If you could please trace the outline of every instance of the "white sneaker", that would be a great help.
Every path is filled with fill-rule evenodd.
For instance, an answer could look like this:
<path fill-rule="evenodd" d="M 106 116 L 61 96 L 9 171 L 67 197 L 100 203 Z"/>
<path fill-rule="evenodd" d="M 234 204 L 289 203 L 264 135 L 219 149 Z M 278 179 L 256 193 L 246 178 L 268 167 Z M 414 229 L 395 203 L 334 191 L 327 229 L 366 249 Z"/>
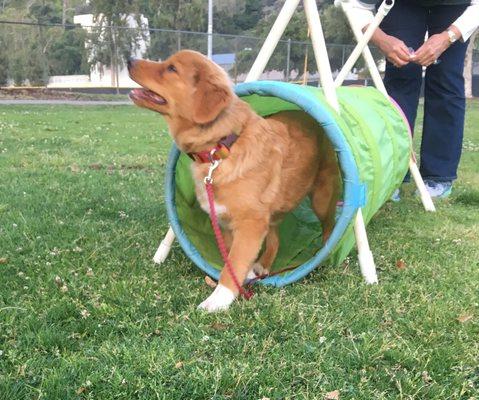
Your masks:
<path fill-rule="evenodd" d="M 452 190 L 452 181 L 437 182 L 435 181 L 429 180 L 425 180 L 424 182 L 427 190 L 432 198 L 446 198 L 451 194 Z M 417 190 L 416 193 L 418 193 Z"/>

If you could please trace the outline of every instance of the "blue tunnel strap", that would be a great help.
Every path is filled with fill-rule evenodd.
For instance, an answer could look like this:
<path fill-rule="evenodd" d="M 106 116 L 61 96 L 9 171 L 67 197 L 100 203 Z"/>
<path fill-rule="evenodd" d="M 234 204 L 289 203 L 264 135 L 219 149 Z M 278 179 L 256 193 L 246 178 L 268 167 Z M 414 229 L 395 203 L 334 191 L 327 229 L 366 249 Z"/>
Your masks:
<path fill-rule="evenodd" d="M 367 185 L 364 183 L 350 182 L 351 188 L 349 200 L 349 204 L 355 208 L 361 208 L 365 206 L 367 202 Z"/>

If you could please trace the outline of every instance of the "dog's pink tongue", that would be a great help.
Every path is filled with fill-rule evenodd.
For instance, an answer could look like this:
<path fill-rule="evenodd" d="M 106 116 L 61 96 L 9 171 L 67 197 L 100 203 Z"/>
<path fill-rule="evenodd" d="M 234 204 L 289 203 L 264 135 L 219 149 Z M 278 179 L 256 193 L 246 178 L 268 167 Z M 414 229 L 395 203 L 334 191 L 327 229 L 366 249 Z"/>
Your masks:
<path fill-rule="evenodd" d="M 132 100 L 137 99 L 146 99 L 155 102 L 159 104 L 165 104 L 166 100 L 162 97 L 151 91 L 147 89 L 139 88 L 137 88 L 130 91 L 129 96 Z"/>
<path fill-rule="evenodd" d="M 144 90 L 145 89 L 136 88 L 134 90 L 133 88 L 130 92 L 130 94 L 137 95 L 137 96 L 141 94 Z"/>
<path fill-rule="evenodd" d="M 145 90 L 141 89 L 137 88 L 138 89 L 132 89 L 129 94 L 129 97 L 132 99 L 138 98 L 142 96 L 142 92 Z"/>
<path fill-rule="evenodd" d="M 147 95 L 151 98 L 158 103 L 162 104 L 166 102 L 166 100 L 161 96 L 151 91 L 147 91 Z"/>

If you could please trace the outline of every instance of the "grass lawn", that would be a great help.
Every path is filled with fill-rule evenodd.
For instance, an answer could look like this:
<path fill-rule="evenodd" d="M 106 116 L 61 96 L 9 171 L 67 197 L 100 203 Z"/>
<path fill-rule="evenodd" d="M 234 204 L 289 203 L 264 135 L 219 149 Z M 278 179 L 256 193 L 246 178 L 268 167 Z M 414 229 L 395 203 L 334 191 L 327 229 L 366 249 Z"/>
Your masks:
<path fill-rule="evenodd" d="M 210 292 L 203 275 L 176 246 L 166 264 L 160 267 L 150 261 L 168 225 L 164 209 L 163 176 L 170 140 L 160 116 L 131 106 L 100 107 L 0 106 L 0 399 L 325 399 L 328 392 L 339 390 L 339 399 L 479 399 L 479 102 L 469 102 L 460 177 L 449 200 L 437 203 L 438 213 L 426 215 L 410 184 L 400 204 L 387 203 L 369 225 L 369 237 L 379 270 L 380 285 L 370 286 L 363 284 L 354 252 L 341 267 L 321 266 L 305 280 L 281 289 L 257 287 L 254 299 L 235 303 L 229 312 L 211 315 L 196 311 L 196 307 Z"/>

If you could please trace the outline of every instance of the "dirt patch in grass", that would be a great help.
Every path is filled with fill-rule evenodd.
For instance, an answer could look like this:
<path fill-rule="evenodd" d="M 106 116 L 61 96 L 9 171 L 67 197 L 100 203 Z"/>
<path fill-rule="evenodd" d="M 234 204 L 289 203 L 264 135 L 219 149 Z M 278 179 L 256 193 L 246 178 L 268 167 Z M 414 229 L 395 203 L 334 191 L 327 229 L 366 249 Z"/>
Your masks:
<path fill-rule="evenodd" d="M 3 100 L 104 100 L 127 100 L 128 98 L 127 94 L 115 94 L 95 93 L 93 87 L 91 93 L 83 93 L 67 90 L 61 90 L 45 88 L 0 88 L 0 99 Z"/>

